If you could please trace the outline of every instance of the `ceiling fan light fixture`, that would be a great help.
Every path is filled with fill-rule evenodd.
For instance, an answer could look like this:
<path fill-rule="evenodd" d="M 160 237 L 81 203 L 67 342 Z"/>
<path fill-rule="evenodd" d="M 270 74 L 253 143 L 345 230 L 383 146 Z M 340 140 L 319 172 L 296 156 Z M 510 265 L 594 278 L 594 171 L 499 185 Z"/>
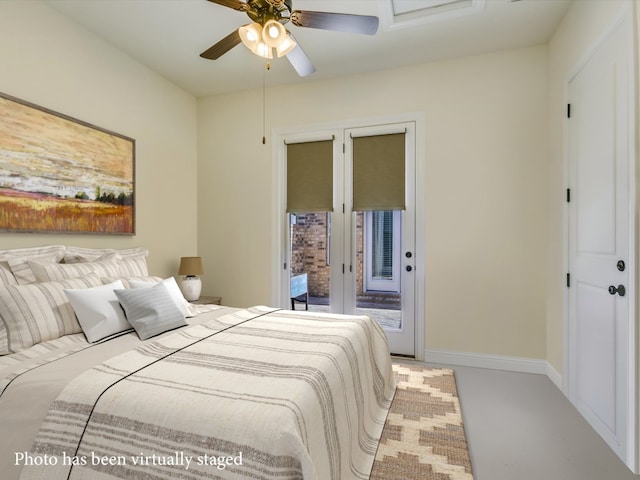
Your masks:
<path fill-rule="evenodd" d="M 264 58 L 271 59 L 273 58 L 273 49 L 265 43 L 263 42 L 258 42 L 258 43 L 255 50 L 252 50 L 255 54 Z"/>
<path fill-rule="evenodd" d="M 239 11 L 243 12 L 251 19 L 251 23 L 238 28 L 199 55 L 204 59 L 215 60 L 242 42 L 254 54 L 269 59 L 274 57 L 274 49 L 278 57 L 285 56 L 299 75 L 304 78 L 316 71 L 308 56 L 292 34 L 283 27 L 289 22 L 296 26 L 324 30 L 370 35 L 374 35 L 378 31 L 379 20 L 376 16 L 317 11 L 293 10 L 292 6 L 293 0 L 209 0 L 210 2 Z M 441 2 L 450 3 L 471 2 L 483 2 L 487 0 L 384 0 L 388 2 L 425 3 Z"/>
<path fill-rule="evenodd" d="M 287 34 L 286 30 L 283 25 L 279 22 L 273 19 L 266 21 L 262 30 L 262 39 L 269 47 L 276 48 L 287 38 Z"/>
<path fill-rule="evenodd" d="M 287 34 L 284 39 L 276 48 L 276 53 L 279 58 L 284 56 L 291 52 L 298 44 L 293 40 L 289 34 Z"/>
<path fill-rule="evenodd" d="M 240 27 L 238 31 L 241 40 L 246 47 L 253 51 L 257 44 L 261 42 L 262 28 L 260 24 L 255 22 Z"/>
<path fill-rule="evenodd" d="M 264 58 L 272 59 L 273 55 L 272 48 L 267 45 L 262 39 L 263 27 L 259 23 L 255 22 L 238 28 L 238 33 L 243 44 L 253 53 Z"/>

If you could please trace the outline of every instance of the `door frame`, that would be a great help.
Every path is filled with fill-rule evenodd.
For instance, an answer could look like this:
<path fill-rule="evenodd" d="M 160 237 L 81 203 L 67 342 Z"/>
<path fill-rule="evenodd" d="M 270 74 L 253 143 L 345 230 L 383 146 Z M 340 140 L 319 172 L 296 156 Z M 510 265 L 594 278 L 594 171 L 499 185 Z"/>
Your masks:
<path fill-rule="evenodd" d="M 415 323 L 415 360 L 425 360 L 425 295 L 426 267 L 426 207 L 425 203 L 426 169 L 425 161 L 426 153 L 426 117 L 424 112 L 410 112 L 408 113 L 339 121 L 321 124 L 314 124 L 274 128 L 272 132 L 271 173 L 272 196 L 271 249 L 271 305 L 285 307 L 283 296 L 289 287 L 281 274 L 287 259 L 287 254 L 284 240 L 288 235 L 284 212 L 286 208 L 286 156 L 285 141 L 303 141 L 324 140 L 333 138 L 337 140 L 342 138 L 342 131 L 355 128 L 411 122 L 415 122 L 415 162 L 415 200 L 416 204 L 415 229 L 415 266 L 414 270 L 415 288 L 414 301 Z M 342 142 L 334 141 L 334 161 L 342 155 Z M 334 211 L 342 205 L 341 193 L 334 193 Z M 338 259 L 332 258 L 332 263 L 339 264 Z M 343 233 L 334 231 L 335 236 Z"/>
<path fill-rule="evenodd" d="M 627 378 L 628 386 L 627 407 L 627 423 L 632 426 L 627 433 L 626 443 L 625 464 L 636 474 L 640 473 L 638 460 L 639 444 L 638 363 L 638 295 L 636 290 L 638 285 L 638 262 L 639 257 L 638 232 L 638 187 L 636 181 L 629 181 L 629 211 L 628 215 L 629 227 L 629 282 L 628 289 L 629 307 L 627 324 L 629 331 L 629 341 L 628 345 L 629 359 Z M 638 170 L 638 146 L 637 97 L 638 80 L 635 73 L 637 48 L 634 38 L 634 16 L 633 9 L 629 4 L 589 47 L 574 67 L 570 71 L 564 82 L 564 104 L 569 104 L 569 95 L 570 83 L 583 69 L 606 40 L 619 28 L 626 28 L 630 47 L 628 52 L 630 69 L 629 88 L 629 99 L 631 106 L 629 110 L 629 179 L 635 180 Z M 571 346 L 570 301 L 569 288 L 564 288 L 562 297 L 563 305 L 563 365 L 562 390 L 566 397 L 571 400 L 570 390 L 572 369 L 571 364 Z M 562 257 L 564 272 L 570 273 L 570 206 L 566 199 L 563 204 L 562 221 L 563 248 Z M 570 119 L 565 116 L 563 124 L 563 186 L 570 188 Z"/>

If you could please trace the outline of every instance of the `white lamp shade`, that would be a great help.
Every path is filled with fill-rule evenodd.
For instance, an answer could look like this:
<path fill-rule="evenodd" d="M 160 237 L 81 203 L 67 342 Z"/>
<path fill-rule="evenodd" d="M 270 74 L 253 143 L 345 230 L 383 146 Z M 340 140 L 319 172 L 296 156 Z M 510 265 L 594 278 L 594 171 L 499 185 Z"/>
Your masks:
<path fill-rule="evenodd" d="M 255 54 L 265 58 L 273 59 L 272 48 L 265 44 L 262 38 L 262 26 L 255 22 L 238 28 L 238 32 L 242 42 L 245 46 Z"/>
<path fill-rule="evenodd" d="M 264 26 L 262 30 L 262 39 L 268 46 L 273 48 L 277 48 L 287 36 L 287 33 L 283 25 L 277 21 L 272 19 L 267 21 Z"/>
<path fill-rule="evenodd" d="M 259 42 L 257 46 L 255 51 L 252 52 L 255 53 L 255 54 L 264 58 L 271 59 L 273 58 L 273 55 L 272 48 L 263 42 Z"/>
<path fill-rule="evenodd" d="M 293 50 L 298 44 L 287 34 L 284 39 L 276 49 L 277 55 L 279 57 L 285 56 Z"/>
<path fill-rule="evenodd" d="M 241 40 L 252 52 L 256 45 L 261 41 L 262 37 L 262 28 L 259 23 L 254 22 L 254 23 L 249 24 L 239 27 L 238 32 L 240 36 Z"/>

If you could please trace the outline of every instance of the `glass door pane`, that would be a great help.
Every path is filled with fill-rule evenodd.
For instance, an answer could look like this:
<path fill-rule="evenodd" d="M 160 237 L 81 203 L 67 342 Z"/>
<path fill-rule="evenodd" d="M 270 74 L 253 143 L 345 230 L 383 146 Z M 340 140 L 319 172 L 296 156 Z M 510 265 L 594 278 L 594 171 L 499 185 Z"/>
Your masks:
<path fill-rule="evenodd" d="M 290 244 L 290 289 L 291 301 L 289 307 L 296 310 L 323 311 L 329 312 L 330 306 L 330 251 L 331 229 L 331 213 L 325 212 L 317 212 L 315 213 L 303 213 L 289 214 Z"/>
<path fill-rule="evenodd" d="M 396 330 L 401 329 L 402 323 L 401 258 L 402 216 L 401 211 L 390 211 L 385 211 L 356 212 L 356 256 L 357 260 L 356 293 L 356 313 L 369 316 L 380 323 L 385 329 Z"/>
<path fill-rule="evenodd" d="M 401 212 L 387 210 L 385 211 L 369 211 L 364 214 L 364 241 L 365 289 L 369 291 L 400 292 L 400 258 Z"/>
<path fill-rule="evenodd" d="M 371 257 L 371 281 L 387 281 L 393 279 L 393 232 L 392 211 L 378 211 L 371 212 L 372 216 Z"/>

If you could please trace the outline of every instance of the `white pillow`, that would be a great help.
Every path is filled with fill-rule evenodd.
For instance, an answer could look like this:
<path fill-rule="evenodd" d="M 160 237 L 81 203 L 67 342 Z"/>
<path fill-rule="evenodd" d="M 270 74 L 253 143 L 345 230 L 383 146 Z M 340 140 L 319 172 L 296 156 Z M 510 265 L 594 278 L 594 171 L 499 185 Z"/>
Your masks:
<path fill-rule="evenodd" d="M 95 342 L 111 335 L 132 329 L 113 290 L 125 288 L 120 280 L 109 284 L 97 287 L 85 289 L 64 289 L 66 294 L 74 310 L 79 323 L 89 342 Z"/>
<path fill-rule="evenodd" d="M 179 287 L 176 282 L 174 277 L 169 277 L 159 282 L 165 284 L 169 292 L 179 310 L 183 313 L 184 317 L 189 317 L 193 316 L 188 307 L 189 306 L 188 302 L 184 297 Z M 132 289 L 142 288 L 150 288 L 158 284 L 156 282 L 142 281 L 130 279 L 129 283 Z"/>
<path fill-rule="evenodd" d="M 133 326 L 142 341 L 172 329 L 187 325 L 185 317 L 176 305 L 174 300 L 165 283 L 161 282 L 150 288 L 145 288 L 118 290 L 114 291 L 124 310 L 128 321 Z"/>

